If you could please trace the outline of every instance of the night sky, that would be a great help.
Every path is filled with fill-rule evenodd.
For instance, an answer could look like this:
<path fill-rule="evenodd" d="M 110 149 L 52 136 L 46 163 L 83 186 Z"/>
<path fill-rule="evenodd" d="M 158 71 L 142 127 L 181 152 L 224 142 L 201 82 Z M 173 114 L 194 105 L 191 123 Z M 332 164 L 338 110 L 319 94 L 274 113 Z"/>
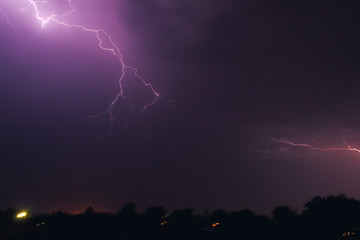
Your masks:
<path fill-rule="evenodd" d="M 360 44 L 358 1 L 324 0 L 128 0 L 72 0 L 78 13 L 63 20 L 95 28 L 102 27 L 111 35 L 123 54 L 125 63 L 137 67 L 140 75 L 161 95 L 156 104 L 141 113 L 135 112 L 131 118 L 125 104 L 117 103 L 114 113 L 116 120 L 111 136 L 107 136 L 110 127 L 109 116 L 88 117 L 105 111 L 119 90 L 118 81 L 122 70 L 114 56 L 98 48 L 95 35 L 75 29 L 68 29 L 53 22 L 41 30 L 32 10 L 20 11 L 22 0 L 0 0 L 0 8 L 7 13 L 16 31 L 4 21 L 0 21 L 0 183 L 1 188 L 0 209 L 12 207 L 31 209 L 38 212 L 49 212 L 60 209 L 70 212 L 83 211 L 91 204 L 95 210 L 117 212 L 125 202 L 135 202 L 141 211 L 150 206 L 163 206 L 170 211 L 180 208 L 191 207 L 198 211 L 219 209 L 238 210 L 249 208 L 259 213 L 269 214 L 276 206 L 286 205 L 301 211 L 303 204 L 314 196 L 344 193 L 350 197 L 360 198 L 359 182 L 360 155 L 349 151 L 319 151 L 274 142 L 272 138 L 284 139 L 298 143 L 307 143 L 319 147 L 344 147 L 345 140 L 354 147 L 360 147 L 360 81 Z M 125 84 L 136 102 L 149 101 L 148 89 L 129 77 Z M 57 0 L 49 11 L 62 11 L 64 1 Z"/>

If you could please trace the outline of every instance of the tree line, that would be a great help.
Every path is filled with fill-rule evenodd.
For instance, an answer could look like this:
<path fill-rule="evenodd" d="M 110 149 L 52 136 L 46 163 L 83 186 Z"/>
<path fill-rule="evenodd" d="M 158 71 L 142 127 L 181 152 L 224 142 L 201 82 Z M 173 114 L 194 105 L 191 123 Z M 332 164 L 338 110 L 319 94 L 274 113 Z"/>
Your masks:
<path fill-rule="evenodd" d="M 9 240 L 45 240 L 90 239 L 108 240 L 167 239 L 235 239 L 254 240 L 275 239 L 282 240 L 289 239 L 298 240 L 303 239 L 332 240 L 347 239 L 351 240 L 360 239 L 360 201 L 342 195 L 324 197 L 316 196 L 304 205 L 302 212 L 298 213 L 287 206 L 276 207 L 272 212 L 272 216 L 259 215 L 252 211 L 247 209 L 239 211 L 226 211 L 221 209 L 201 214 L 195 214 L 192 208 L 176 210 L 168 214 L 163 207 L 149 207 L 143 214 L 137 213 L 135 203 L 126 203 L 117 214 L 97 213 L 91 206 L 83 214 L 68 214 L 60 211 L 49 214 L 29 214 L 25 217 L 17 218 L 19 212 L 15 209 L 9 209 L 0 213 L 0 239 Z"/>

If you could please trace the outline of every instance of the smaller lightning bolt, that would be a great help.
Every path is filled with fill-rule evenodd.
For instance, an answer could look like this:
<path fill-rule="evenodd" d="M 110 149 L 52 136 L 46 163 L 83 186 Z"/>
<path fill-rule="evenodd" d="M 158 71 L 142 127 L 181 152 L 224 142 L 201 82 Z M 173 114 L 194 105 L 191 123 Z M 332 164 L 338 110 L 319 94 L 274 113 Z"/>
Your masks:
<path fill-rule="evenodd" d="M 359 154 L 360 154 L 360 149 L 353 147 L 345 141 L 344 142 L 345 147 L 325 147 L 327 148 L 317 147 L 307 143 L 295 143 L 291 141 L 282 139 L 279 139 L 273 138 L 271 139 L 277 143 L 279 143 L 286 144 L 294 147 L 298 147 L 307 148 L 312 150 L 323 151 L 346 151 L 353 152 Z"/>
<path fill-rule="evenodd" d="M 17 36 L 17 41 L 19 40 L 21 35 L 20 34 L 19 32 L 15 26 L 10 20 L 9 16 L 0 8 L 0 19 L 5 23 L 10 26 L 12 30 L 16 33 L 18 37 Z"/>

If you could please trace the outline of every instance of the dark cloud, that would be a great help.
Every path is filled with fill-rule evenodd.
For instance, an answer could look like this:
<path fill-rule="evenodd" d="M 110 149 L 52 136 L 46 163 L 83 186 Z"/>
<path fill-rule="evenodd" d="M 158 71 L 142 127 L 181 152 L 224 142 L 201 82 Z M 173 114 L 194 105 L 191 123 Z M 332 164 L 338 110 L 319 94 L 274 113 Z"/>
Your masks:
<path fill-rule="evenodd" d="M 254 3 L 240 4 L 230 1 L 231 8 L 223 8 L 221 4 L 212 2 L 192 4 L 184 1 L 168 6 L 165 0 L 163 6 L 150 3 L 145 8 L 141 2 L 131 3 L 127 21 L 132 23 L 132 32 L 138 39 L 145 39 L 141 43 L 161 60 L 179 65 L 178 71 L 186 69 L 190 76 L 183 76 L 178 80 L 190 88 L 204 86 L 209 94 L 205 101 L 212 97 L 220 102 L 214 104 L 251 119 L 258 118 L 267 121 L 292 121 L 313 115 L 325 118 L 347 115 L 353 109 L 345 107 L 356 99 L 356 77 L 358 73 L 356 55 L 359 35 L 355 27 L 357 15 L 354 11 L 356 3 L 342 4 L 336 1 L 324 3 L 320 2 L 308 2 L 293 4 L 279 1 L 275 2 L 258 1 Z M 210 9 L 207 16 L 198 15 L 198 9 Z M 141 13 L 130 12 L 133 7 Z M 167 21 L 172 18 L 181 19 L 177 21 Z M 339 104 L 339 98 L 346 104 Z M 185 30 L 192 33 L 186 36 Z M 185 90 L 187 98 L 189 91 Z M 215 4 L 219 8 L 212 8 Z"/>
<path fill-rule="evenodd" d="M 80 1 L 75 2 L 86 18 L 84 22 L 99 26 L 106 25 L 106 30 L 114 34 L 127 62 L 136 65 L 144 78 L 152 83 L 162 96 L 159 102 L 143 114 L 132 119 L 127 130 L 123 128 L 125 110 L 116 112 L 121 125 L 116 125 L 112 136 L 98 139 L 110 128 L 106 117 L 87 120 L 88 115 L 103 111 L 116 93 L 119 73 L 117 63 L 107 54 L 97 50 L 87 36 L 62 29 L 50 29 L 16 43 L 16 37 L 6 24 L 0 25 L 4 37 L 0 40 L 1 64 L 0 108 L 3 117 L 1 121 L 3 169 L 1 180 L 13 183 L 2 187 L 10 198 L 0 201 L 1 206 L 21 205 L 24 194 L 29 197 L 23 200 L 39 210 L 58 208 L 78 209 L 91 204 L 114 211 L 127 201 L 136 201 L 140 206 L 161 205 L 170 208 L 192 206 L 198 209 L 223 207 L 233 209 L 249 207 L 262 212 L 269 212 L 274 205 L 287 204 L 298 207 L 316 194 L 345 192 L 357 196 L 352 177 L 356 176 L 354 156 L 346 154 L 321 154 L 276 144 L 271 137 L 284 138 L 332 146 L 342 144 L 343 135 L 356 142 L 359 115 L 356 106 L 359 101 L 358 88 L 359 40 L 357 2 L 325 1 L 166 1 L 103 1 L 92 1 L 90 5 Z M 174 109 L 168 98 L 176 102 Z M 350 176 L 343 178 L 348 168 Z"/>

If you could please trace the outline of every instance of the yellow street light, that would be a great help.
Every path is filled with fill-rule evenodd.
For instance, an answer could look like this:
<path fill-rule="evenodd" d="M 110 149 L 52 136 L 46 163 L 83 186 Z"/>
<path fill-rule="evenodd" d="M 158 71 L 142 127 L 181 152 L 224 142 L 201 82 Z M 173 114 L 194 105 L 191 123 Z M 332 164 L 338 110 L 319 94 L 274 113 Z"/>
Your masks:
<path fill-rule="evenodd" d="M 17 219 L 22 219 L 27 217 L 28 213 L 25 211 L 18 213 L 16 216 Z"/>

